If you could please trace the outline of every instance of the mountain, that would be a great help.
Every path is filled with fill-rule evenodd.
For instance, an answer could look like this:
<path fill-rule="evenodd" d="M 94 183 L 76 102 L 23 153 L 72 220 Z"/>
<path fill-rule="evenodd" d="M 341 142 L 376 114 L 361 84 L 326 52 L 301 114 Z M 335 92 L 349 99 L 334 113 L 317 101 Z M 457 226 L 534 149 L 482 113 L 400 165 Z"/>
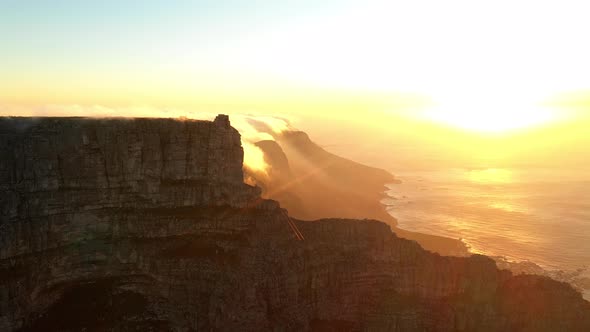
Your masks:
<path fill-rule="evenodd" d="M 11 331 L 445 331 L 590 331 L 590 304 L 568 285 L 538 276 L 513 276 L 510 272 L 498 270 L 492 260 L 484 256 L 446 257 L 423 250 L 416 242 L 397 237 L 386 224 L 375 220 L 325 219 L 306 221 L 292 219 L 276 201 L 261 199 L 259 189 L 243 183 L 241 137 L 224 115 L 212 122 L 162 119 L 0 118 L 0 307 L 0 331 Z"/>
<path fill-rule="evenodd" d="M 384 170 L 364 165 L 330 153 L 313 142 L 304 131 L 285 131 L 279 134 L 274 134 L 275 141 L 268 140 L 256 143 L 263 152 L 269 169 L 264 175 L 247 169 L 249 176 L 256 179 L 256 183 L 263 188 L 263 197 L 278 201 L 294 217 L 306 220 L 334 217 L 359 219 L 368 218 L 385 221 L 394 229 L 395 233 L 401 237 L 419 242 L 425 249 L 445 255 L 467 256 L 468 251 L 465 245 L 459 240 L 407 231 L 396 227 L 397 222 L 379 201 L 384 198 L 385 184 L 400 182 L 393 175 Z"/>

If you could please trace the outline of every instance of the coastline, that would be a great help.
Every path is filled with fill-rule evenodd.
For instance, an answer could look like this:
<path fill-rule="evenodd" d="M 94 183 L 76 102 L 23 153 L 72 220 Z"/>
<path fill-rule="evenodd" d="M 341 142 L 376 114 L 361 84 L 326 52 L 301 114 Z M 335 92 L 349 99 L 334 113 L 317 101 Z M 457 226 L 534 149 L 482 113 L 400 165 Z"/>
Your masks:
<path fill-rule="evenodd" d="M 395 220 L 395 226 L 392 226 L 392 230 L 402 237 L 410 239 L 415 239 L 421 244 L 423 243 L 418 239 L 425 239 L 422 241 L 432 241 L 435 243 L 440 243 L 441 247 L 436 248 L 438 252 L 447 252 L 453 248 L 453 243 L 460 242 L 463 249 L 457 254 L 467 256 L 475 254 L 485 255 L 495 261 L 499 269 L 511 271 L 514 275 L 536 275 L 548 277 L 554 280 L 570 284 L 573 288 L 580 292 L 585 300 L 590 301 L 590 266 L 578 268 L 572 267 L 557 267 L 545 266 L 529 259 L 520 259 L 486 253 L 472 250 L 467 243 L 447 237 L 443 235 L 428 234 L 406 230 L 400 227 L 397 221 L 396 217 L 390 215 L 391 219 Z M 381 203 L 386 212 L 391 205 L 384 202 L 387 199 L 396 199 L 392 196 L 385 191 L 384 198 Z M 400 183 L 386 183 L 388 190 Z M 431 250 L 425 247 L 424 249 Z"/>
<path fill-rule="evenodd" d="M 437 235 L 415 232 L 400 228 L 397 219 L 387 212 L 387 204 L 382 203 L 383 199 L 390 198 L 383 190 L 378 201 L 381 218 L 377 219 L 386 222 L 391 227 L 392 231 L 400 237 L 417 242 L 426 250 L 438 253 L 445 256 L 458 256 L 463 257 L 472 255 L 467 244 L 458 239 Z M 387 183 L 383 185 L 386 188 L 391 183 Z"/>
<path fill-rule="evenodd" d="M 387 212 L 386 205 L 381 202 L 387 197 L 387 184 L 402 182 L 388 170 L 366 165 L 334 154 L 317 145 L 304 131 L 286 131 L 274 136 L 277 141 L 261 141 L 256 144 L 264 153 L 264 157 L 270 171 L 264 174 L 246 168 L 247 176 L 262 187 L 262 197 L 279 201 L 283 208 L 287 209 L 290 215 L 300 220 L 316 220 L 324 218 L 373 219 L 386 223 L 396 235 L 402 238 L 415 241 L 426 250 L 446 256 L 471 256 L 468 246 L 460 240 L 447 237 L 414 232 L 400 228 L 396 219 Z"/>

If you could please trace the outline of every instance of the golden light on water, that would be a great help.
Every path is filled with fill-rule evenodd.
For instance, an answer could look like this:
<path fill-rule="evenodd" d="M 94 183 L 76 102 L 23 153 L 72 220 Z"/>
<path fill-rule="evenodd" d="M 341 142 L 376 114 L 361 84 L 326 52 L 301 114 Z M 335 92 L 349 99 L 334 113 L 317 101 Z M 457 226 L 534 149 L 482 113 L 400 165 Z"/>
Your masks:
<path fill-rule="evenodd" d="M 500 201 L 496 202 L 493 202 L 488 205 L 491 208 L 508 212 L 520 212 L 520 210 L 518 207 L 511 203 L 506 201 Z"/>
<path fill-rule="evenodd" d="M 467 173 L 468 180 L 474 183 L 483 184 L 504 184 L 513 182 L 514 180 L 512 171 L 507 169 L 489 168 L 491 169 L 479 170 L 473 170 Z"/>

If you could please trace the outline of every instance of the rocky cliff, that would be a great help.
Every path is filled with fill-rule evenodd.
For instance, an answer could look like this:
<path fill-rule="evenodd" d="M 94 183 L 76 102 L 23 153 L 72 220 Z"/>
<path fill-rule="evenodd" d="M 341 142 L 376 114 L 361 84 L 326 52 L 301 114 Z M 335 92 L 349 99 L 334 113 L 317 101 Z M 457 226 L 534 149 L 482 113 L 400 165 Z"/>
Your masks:
<path fill-rule="evenodd" d="M 483 256 L 464 258 L 439 256 L 423 250 L 417 243 L 399 238 L 384 223 L 368 220 L 323 219 L 314 222 L 294 221 L 305 239 L 299 241 L 290 228 L 288 215 L 273 201 L 259 199 L 257 189 L 242 183 L 240 136 L 222 115 L 213 122 L 181 121 L 158 119 L 0 119 L 0 317 L 0 331 L 266 331 L 363 331 L 590 331 L 590 304 L 568 285 L 536 276 L 515 276 L 497 269 L 493 261 Z"/>

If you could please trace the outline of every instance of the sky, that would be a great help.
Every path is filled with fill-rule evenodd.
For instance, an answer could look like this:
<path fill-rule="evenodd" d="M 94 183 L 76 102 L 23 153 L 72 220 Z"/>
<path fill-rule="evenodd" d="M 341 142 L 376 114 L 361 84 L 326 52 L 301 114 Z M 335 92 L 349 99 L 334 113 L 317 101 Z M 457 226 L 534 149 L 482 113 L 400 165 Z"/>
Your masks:
<path fill-rule="evenodd" d="M 378 128 L 378 132 L 386 132 L 390 122 L 403 121 L 432 123 L 484 135 L 527 130 L 563 122 L 578 123 L 590 118 L 590 45 L 587 41 L 590 6 L 586 1 L 514 1 L 423 1 L 335 1 L 331 0 L 299 1 L 126 1 L 0 0 L 0 115 L 37 114 L 56 109 L 55 104 L 83 111 L 85 106 L 124 110 L 146 110 L 147 115 L 175 114 L 157 111 L 164 109 L 186 110 L 190 112 L 239 112 L 286 115 L 320 134 L 326 123 L 336 121 L 344 126 L 353 125 L 362 133 Z"/>

